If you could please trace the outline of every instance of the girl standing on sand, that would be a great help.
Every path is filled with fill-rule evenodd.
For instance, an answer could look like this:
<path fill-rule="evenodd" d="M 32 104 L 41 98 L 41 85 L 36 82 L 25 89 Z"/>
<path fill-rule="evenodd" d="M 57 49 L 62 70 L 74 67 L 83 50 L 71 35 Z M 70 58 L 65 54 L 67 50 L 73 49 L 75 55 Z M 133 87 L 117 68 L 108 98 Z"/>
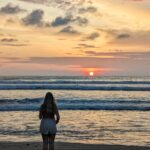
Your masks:
<path fill-rule="evenodd" d="M 41 119 L 40 130 L 42 136 L 43 142 L 43 150 L 54 150 L 54 144 L 55 136 L 57 131 L 56 124 L 59 122 L 60 118 L 59 111 L 52 93 L 48 92 L 45 97 L 44 101 L 40 108 L 39 115 L 39 119 Z"/>

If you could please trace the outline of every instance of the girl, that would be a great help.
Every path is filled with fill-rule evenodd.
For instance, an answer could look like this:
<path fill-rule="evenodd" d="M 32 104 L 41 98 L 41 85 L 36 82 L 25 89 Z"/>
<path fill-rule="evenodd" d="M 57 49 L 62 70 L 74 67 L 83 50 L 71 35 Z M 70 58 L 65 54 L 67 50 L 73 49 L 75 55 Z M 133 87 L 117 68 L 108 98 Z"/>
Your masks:
<path fill-rule="evenodd" d="M 42 136 L 43 142 L 43 150 L 54 150 L 54 144 L 55 136 L 57 131 L 56 124 L 59 122 L 60 118 L 59 111 L 52 93 L 51 92 L 47 92 L 44 101 L 40 108 L 39 115 L 39 119 L 41 119 L 40 130 Z"/>

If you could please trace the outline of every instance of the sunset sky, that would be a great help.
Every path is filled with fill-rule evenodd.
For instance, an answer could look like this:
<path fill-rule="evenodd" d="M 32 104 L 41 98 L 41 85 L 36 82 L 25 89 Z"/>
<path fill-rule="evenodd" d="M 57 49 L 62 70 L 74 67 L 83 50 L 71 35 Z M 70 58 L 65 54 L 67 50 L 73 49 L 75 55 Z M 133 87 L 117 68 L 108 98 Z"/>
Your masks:
<path fill-rule="evenodd" d="M 88 75 L 88 72 L 93 71 L 95 75 L 99 76 L 106 75 L 113 75 L 117 76 L 121 75 L 138 76 L 150 76 L 150 0 L 0 0 L 0 75 Z"/>

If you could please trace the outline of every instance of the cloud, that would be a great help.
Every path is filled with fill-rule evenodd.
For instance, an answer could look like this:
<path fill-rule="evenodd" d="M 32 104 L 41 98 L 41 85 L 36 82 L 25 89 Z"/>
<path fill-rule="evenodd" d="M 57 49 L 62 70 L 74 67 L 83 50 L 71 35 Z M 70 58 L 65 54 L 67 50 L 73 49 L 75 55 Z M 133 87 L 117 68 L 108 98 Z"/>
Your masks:
<path fill-rule="evenodd" d="M 45 4 L 46 3 L 51 0 L 19 0 L 21 1 L 33 3 Z"/>
<path fill-rule="evenodd" d="M 88 24 L 88 20 L 86 18 L 78 16 L 76 17 L 71 16 L 73 15 L 68 15 L 64 17 L 60 16 L 56 17 L 54 21 L 52 21 L 51 26 L 54 27 L 62 26 L 67 25 L 71 23 L 76 23 L 81 26 L 84 25 Z"/>
<path fill-rule="evenodd" d="M 117 37 L 117 39 L 121 39 L 130 38 L 130 34 L 122 33 L 124 34 L 119 34 Z"/>
<path fill-rule="evenodd" d="M 16 65 L 17 64 L 21 66 L 25 66 L 30 68 L 35 65 L 39 67 L 35 68 L 35 72 L 33 73 L 38 72 L 38 74 L 39 74 L 42 68 L 46 68 L 49 70 L 48 66 L 55 65 L 56 65 L 54 71 L 58 76 L 57 71 L 57 70 L 61 70 L 62 74 L 69 75 L 70 74 L 74 75 L 75 74 L 70 72 L 74 71 L 76 72 L 73 68 L 78 65 L 81 70 L 80 71 L 81 74 L 81 71 L 84 71 L 84 68 L 96 68 L 104 70 L 104 73 L 106 73 L 106 75 L 133 75 L 137 76 L 138 75 L 149 75 L 150 73 L 149 67 L 150 61 L 149 56 L 150 58 L 150 52 L 136 52 L 138 53 L 132 52 L 125 52 L 120 54 L 116 53 L 102 53 L 98 55 L 94 56 L 80 57 L 31 57 L 18 60 L 10 57 L 4 58 L 0 58 L 0 60 L 2 59 L 7 60 L 6 64 L 11 64 L 11 68 L 13 63 Z M 132 57 L 124 57 L 120 56 L 121 54 L 125 55 L 129 55 Z M 66 71 L 69 66 L 71 66 L 70 71 L 66 73 Z M 107 57 L 109 56 L 115 56 L 113 57 Z M 138 56 L 138 59 L 134 58 Z M 103 57 L 100 56 L 102 55 Z"/>
<path fill-rule="evenodd" d="M 13 44 L 9 43 L 3 43 L 2 45 L 6 46 L 17 47 L 28 46 L 28 44 L 17 44 L 13 43 L 15 44 L 11 43 Z"/>
<path fill-rule="evenodd" d="M 100 36 L 100 34 L 96 32 L 91 33 L 89 36 L 88 36 L 85 38 L 83 39 L 90 40 L 94 40 Z"/>
<path fill-rule="evenodd" d="M 81 64 L 84 65 L 82 64 L 87 65 L 85 64 L 90 65 L 94 65 L 96 60 L 97 62 L 98 60 L 100 61 L 102 60 L 97 57 L 29 57 L 29 58 L 21 60 L 17 60 L 17 59 L 15 60 L 10 58 L 6 58 L 9 60 L 15 63 L 32 63 L 47 64 L 63 65 L 79 65 Z"/>
<path fill-rule="evenodd" d="M 19 0 L 22 1 L 32 3 L 46 4 L 51 3 L 54 1 L 52 0 Z M 57 3 L 58 2 L 62 3 L 64 0 L 56 0 L 53 2 Z"/>
<path fill-rule="evenodd" d="M 78 7 L 80 7 L 85 4 L 91 4 L 90 0 L 86 1 L 87 0 L 19 0 L 22 1 L 32 3 L 41 4 L 45 4 L 45 5 L 54 7 L 63 9 L 67 10 L 74 9 Z"/>
<path fill-rule="evenodd" d="M 147 0 L 127 0 L 129 1 L 138 2 L 145 1 Z"/>
<path fill-rule="evenodd" d="M 38 10 L 34 10 L 24 18 L 22 20 L 25 25 L 32 25 L 39 26 L 40 27 L 45 25 L 45 23 L 43 21 L 44 11 L 40 9 L 36 9 Z"/>
<path fill-rule="evenodd" d="M 103 33 L 107 34 L 109 37 L 114 37 L 116 39 L 123 39 L 131 37 L 131 35 L 134 33 L 129 30 L 124 30 L 118 29 L 120 30 L 114 29 L 99 29 L 100 32 Z"/>
<path fill-rule="evenodd" d="M 22 46 L 26 46 L 30 45 L 26 42 L 22 41 L 22 42 L 17 39 L 13 38 L 3 38 L 0 40 L 0 44 L 4 46 L 13 46 L 14 48 L 14 46 L 18 47 Z"/>
<path fill-rule="evenodd" d="M 106 62 L 107 60 L 116 61 L 117 64 L 117 60 L 124 62 L 124 61 L 129 60 L 139 60 L 139 61 L 143 59 L 144 61 L 147 57 L 148 63 L 150 60 L 148 59 L 150 56 L 150 52 L 146 51 L 147 52 L 106 52 L 88 51 L 82 51 L 86 54 L 93 54 L 94 57 L 87 56 L 83 57 L 36 57 L 22 58 L 24 59 L 17 57 L 1 57 L 1 58 L 9 60 L 15 63 L 36 63 L 51 64 L 66 65 L 70 64 L 71 65 L 80 65 L 80 63 L 81 61 L 88 64 L 92 64 L 90 63 L 93 62 L 92 65 L 97 64 L 96 61 L 100 62 L 104 61 L 103 64 L 105 67 L 107 64 Z M 104 56 L 106 57 L 101 58 L 98 56 Z M 112 56 L 113 57 L 108 57 L 108 56 Z M 137 59 L 132 59 L 135 58 Z M 127 65 L 126 67 L 128 67 Z M 110 64 L 111 66 L 111 63 Z"/>
<path fill-rule="evenodd" d="M 121 67 L 125 66 L 124 67 L 129 69 L 133 68 L 128 67 L 129 65 L 132 66 L 132 65 L 137 68 L 139 68 L 139 66 L 137 66 L 136 61 L 139 65 L 141 62 L 146 62 L 144 63 L 140 65 L 144 66 L 145 63 L 148 64 L 150 61 L 147 56 L 150 56 L 150 52 L 136 53 L 132 52 L 125 52 L 123 53 L 104 53 L 98 54 L 104 56 L 103 58 L 97 56 L 89 57 L 91 56 L 83 57 L 32 57 L 22 60 L 12 60 L 15 63 L 32 63 L 47 64 L 64 65 L 78 65 L 90 67 L 90 66 L 97 67 L 117 67 L 121 65 Z M 139 59 L 132 59 L 139 55 Z M 131 57 L 124 57 L 121 55 L 127 55 Z M 115 56 L 113 57 L 107 57 L 109 56 Z M 145 58 L 147 58 L 147 62 L 146 60 Z M 11 58 L 9 59 L 11 60 Z M 147 67 L 149 67 L 148 65 Z M 144 59 L 141 59 L 142 58 Z"/>
<path fill-rule="evenodd" d="M 81 14 L 86 13 L 93 13 L 97 12 L 97 8 L 92 6 L 90 6 L 86 8 L 81 8 L 77 11 Z"/>
<path fill-rule="evenodd" d="M 150 56 L 150 52 L 146 51 L 147 52 L 120 52 L 122 51 L 116 52 L 104 52 L 90 51 L 82 51 L 89 56 L 104 56 L 104 55 L 108 57 L 116 58 L 127 59 L 148 59 Z"/>
<path fill-rule="evenodd" d="M 70 24 L 68 23 L 73 22 L 73 17 L 70 15 L 68 16 L 63 17 L 59 16 L 55 18 L 55 20 L 50 24 L 54 27 Z"/>
<path fill-rule="evenodd" d="M 85 44 L 82 43 L 77 45 L 79 45 L 79 48 L 97 48 L 93 45 Z"/>
<path fill-rule="evenodd" d="M 140 51 L 140 49 L 143 50 L 149 50 L 150 42 L 149 43 L 150 39 L 150 30 L 140 30 L 136 31 L 126 30 L 101 30 L 100 33 L 103 34 L 103 33 L 105 34 L 107 39 L 108 39 L 108 40 L 107 44 L 108 43 L 110 47 L 116 45 L 118 47 L 126 47 L 130 48 L 129 47 L 134 49 L 133 46 L 135 47 L 136 46 Z"/>
<path fill-rule="evenodd" d="M 77 16 L 74 20 L 78 25 L 83 26 L 83 25 L 87 25 L 89 21 L 88 20 L 87 18 L 78 16 L 78 18 Z"/>
<path fill-rule="evenodd" d="M 1 39 L 1 42 L 17 42 L 19 40 L 12 38 L 5 38 Z"/>
<path fill-rule="evenodd" d="M 25 9 L 21 9 L 18 5 L 15 5 L 11 3 L 9 3 L 5 6 L 0 8 L 0 13 L 7 14 L 15 14 L 26 11 Z"/>
<path fill-rule="evenodd" d="M 80 34 L 77 30 L 73 29 L 73 27 L 72 26 L 68 26 L 64 28 L 58 33 L 60 33 L 73 34 L 73 35 Z"/>

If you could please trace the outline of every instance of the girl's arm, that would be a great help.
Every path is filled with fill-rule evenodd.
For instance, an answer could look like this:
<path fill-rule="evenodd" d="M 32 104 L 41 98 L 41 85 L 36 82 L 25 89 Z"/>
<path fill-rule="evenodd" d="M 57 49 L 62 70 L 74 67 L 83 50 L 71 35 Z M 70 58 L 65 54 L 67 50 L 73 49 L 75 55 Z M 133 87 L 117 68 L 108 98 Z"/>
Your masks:
<path fill-rule="evenodd" d="M 42 108 L 40 108 L 39 113 L 39 118 L 41 121 L 42 117 Z"/>
<path fill-rule="evenodd" d="M 56 106 L 56 113 L 55 111 L 56 115 L 56 124 L 58 124 L 60 119 L 60 116 L 59 111 L 57 105 Z"/>

